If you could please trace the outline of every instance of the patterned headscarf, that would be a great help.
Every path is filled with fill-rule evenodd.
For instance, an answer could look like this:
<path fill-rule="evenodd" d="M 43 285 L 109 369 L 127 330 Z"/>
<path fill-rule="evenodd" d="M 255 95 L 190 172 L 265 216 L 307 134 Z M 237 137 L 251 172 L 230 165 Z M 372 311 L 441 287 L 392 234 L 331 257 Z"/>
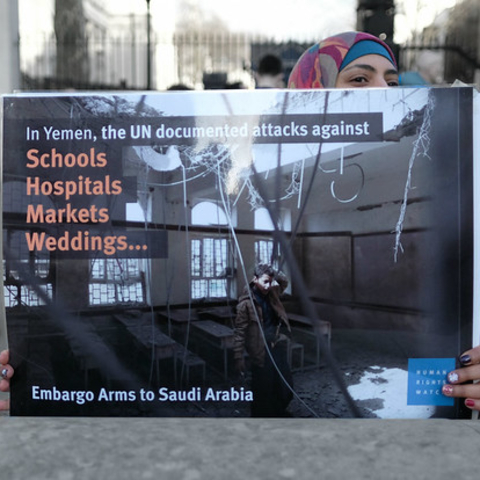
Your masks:
<path fill-rule="evenodd" d="M 339 71 L 346 56 L 352 46 L 359 42 L 367 40 L 381 46 L 385 49 L 385 57 L 390 59 L 396 68 L 396 63 L 394 55 L 388 45 L 378 38 L 370 34 L 352 31 L 339 34 L 328 38 L 310 47 L 299 59 L 291 72 L 288 83 L 288 88 L 303 88 L 307 89 L 316 88 L 334 88 Z M 374 53 L 379 53 L 375 51 L 373 52 L 366 52 L 363 54 Z"/>

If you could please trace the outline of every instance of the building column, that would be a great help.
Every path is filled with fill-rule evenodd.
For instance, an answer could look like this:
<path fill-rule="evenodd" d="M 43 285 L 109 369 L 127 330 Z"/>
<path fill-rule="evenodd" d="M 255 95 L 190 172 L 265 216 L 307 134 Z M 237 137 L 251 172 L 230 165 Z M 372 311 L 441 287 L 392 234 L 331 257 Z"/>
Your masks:
<path fill-rule="evenodd" d="M 0 0 L 0 64 L 3 66 L 0 70 L 0 93 L 11 93 L 15 90 L 20 88 L 20 71 L 19 48 L 19 27 L 18 4 L 18 0 Z"/>

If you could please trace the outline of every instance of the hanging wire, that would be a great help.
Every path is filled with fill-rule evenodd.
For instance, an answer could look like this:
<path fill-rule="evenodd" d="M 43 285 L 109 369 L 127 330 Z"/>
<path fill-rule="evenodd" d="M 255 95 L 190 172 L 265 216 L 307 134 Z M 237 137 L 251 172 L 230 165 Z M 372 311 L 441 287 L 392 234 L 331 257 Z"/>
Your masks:
<path fill-rule="evenodd" d="M 399 254 L 404 252 L 401 242 L 401 238 L 406 212 L 409 192 L 414 188 L 412 184 L 412 174 L 414 165 L 416 160 L 420 155 L 430 159 L 428 152 L 430 144 L 430 139 L 431 117 L 435 104 L 433 96 L 430 95 L 424 115 L 423 121 L 417 138 L 413 144 L 413 150 L 409 160 L 407 176 L 404 191 L 399 217 L 395 227 L 395 235 L 394 258 L 395 264 L 398 260 Z"/>
<path fill-rule="evenodd" d="M 314 306 L 307 293 L 307 288 L 297 264 L 292 253 L 292 240 L 288 242 L 284 232 L 279 229 L 279 211 L 277 206 L 279 202 L 279 184 L 281 157 L 281 150 L 278 150 L 276 175 L 277 175 L 276 192 L 277 198 L 273 202 L 269 201 L 264 180 L 257 171 L 254 164 L 250 165 L 254 178 L 253 184 L 269 213 L 274 229 L 273 235 L 275 240 L 280 246 L 293 281 L 296 285 L 299 292 L 300 302 L 303 307 L 307 317 L 311 319 L 314 330 L 319 341 L 326 360 L 327 366 L 331 369 L 333 377 L 345 399 L 348 406 L 353 416 L 358 417 L 362 416 L 358 407 L 349 393 L 337 363 L 323 337 L 320 332 L 320 323 Z M 315 417 L 319 416 L 299 396 L 282 374 L 269 349 L 263 330 L 260 324 L 264 345 L 272 363 L 285 384 L 293 394 Z M 249 283 L 243 258 L 233 225 L 230 220 L 230 226 L 237 248 L 237 252 L 242 268 L 245 284 Z M 297 231 L 313 188 L 313 179 L 316 175 L 312 176 L 303 206 L 296 224 Z M 320 147 L 313 172 L 317 171 L 320 160 Z M 328 91 L 325 95 L 325 103 L 324 114 L 326 113 L 329 95 Z M 287 98 L 284 99 L 282 115 L 286 113 Z M 228 110 L 232 113 L 228 102 L 228 98 L 224 97 Z M 252 305 L 254 301 L 249 289 L 249 298 Z M 257 312 L 256 321 L 260 323 Z M 289 97 L 287 92 L 284 97 Z"/>

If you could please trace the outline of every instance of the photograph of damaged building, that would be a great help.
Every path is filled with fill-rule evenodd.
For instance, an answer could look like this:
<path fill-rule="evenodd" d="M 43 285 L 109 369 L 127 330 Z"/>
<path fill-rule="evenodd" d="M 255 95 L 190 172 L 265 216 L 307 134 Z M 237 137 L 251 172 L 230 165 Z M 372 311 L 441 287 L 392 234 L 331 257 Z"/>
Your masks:
<path fill-rule="evenodd" d="M 9 98 L 6 106 L 3 189 L 4 289 L 10 348 L 17 372 L 12 387 L 12 415 L 210 416 L 233 417 L 249 416 L 249 378 L 240 378 L 233 368 L 233 333 L 237 300 L 258 262 L 271 263 L 291 280 L 283 299 L 292 328 L 288 359 L 293 373 L 294 397 L 288 409 L 293 417 L 339 417 L 418 418 L 463 416 L 459 406 L 432 402 L 407 404 L 409 359 L 452 359 L 471 344 L 473 280 L 472 90 L 431 88 L 352 91 L 172 92 L 162 94 Z M 28 251 L 23 237 L 33 227 L 24 221 L 28 205 L 36 202 L 54 210 L 65 206 L 65 198 L 54 195 L 25 199 L 25 152 L 32 145 L 11 131 L 24 128 L 29 118 L 46 125 L 48 119 L 63 119 L 101 135 L 101 126 L 112 125 L 110 137 L 94 144 L 109 158 L 108 172 L 123 182 L 121 196 L 94 195 L 71 200 L 76 208 L 81 204 L 109 208 L 105 232 L 143 232 L 163 244 L 153 259 L 149 254 L 133 256 L 89 252 L 81 258 L 64 256 L 58 251 Z M 82 142 L 38 142 L 38 150 L 81 151 Z M 78 178 L 79 171 L 64 169 L 58 178 Z M 52 225 L 36 224 L 34 230 L 48 232 Z M 126 139 L 115 136 L 121 127 L 127 131 Z M 429 393 L 441 387 L 427 380 Z M 65 231 L 69 225 L 54 225 Z"/>

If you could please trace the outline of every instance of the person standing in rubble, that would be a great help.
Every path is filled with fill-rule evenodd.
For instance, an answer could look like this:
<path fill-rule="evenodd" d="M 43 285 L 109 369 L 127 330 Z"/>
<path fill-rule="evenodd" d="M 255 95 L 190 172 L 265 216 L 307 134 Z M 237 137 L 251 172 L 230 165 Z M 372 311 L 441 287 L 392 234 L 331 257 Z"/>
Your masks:
<path fill-rule="evenodd" d="M 291 330 L 285 309 L 280 297 L 288 285 L 288 279 L 281 273 L 277 273 L 269 264 L 259 264 L 255 267 L 253 279 L 245 288 L 239 299 L 237 307 L 237 313 L 234 323 L 234 356 L 236 369 L 240 374 L 244 375 L 246 371 L 245 358 L 245 350 L 248 354 L 251 367 L 251 387 L 253 394 L 253 400 L 251 406 L 251 417 L 283 417 L 288 416 L 287 408 L 293 396 L 292 377 L 288 361 L 287 349 Z"/>

